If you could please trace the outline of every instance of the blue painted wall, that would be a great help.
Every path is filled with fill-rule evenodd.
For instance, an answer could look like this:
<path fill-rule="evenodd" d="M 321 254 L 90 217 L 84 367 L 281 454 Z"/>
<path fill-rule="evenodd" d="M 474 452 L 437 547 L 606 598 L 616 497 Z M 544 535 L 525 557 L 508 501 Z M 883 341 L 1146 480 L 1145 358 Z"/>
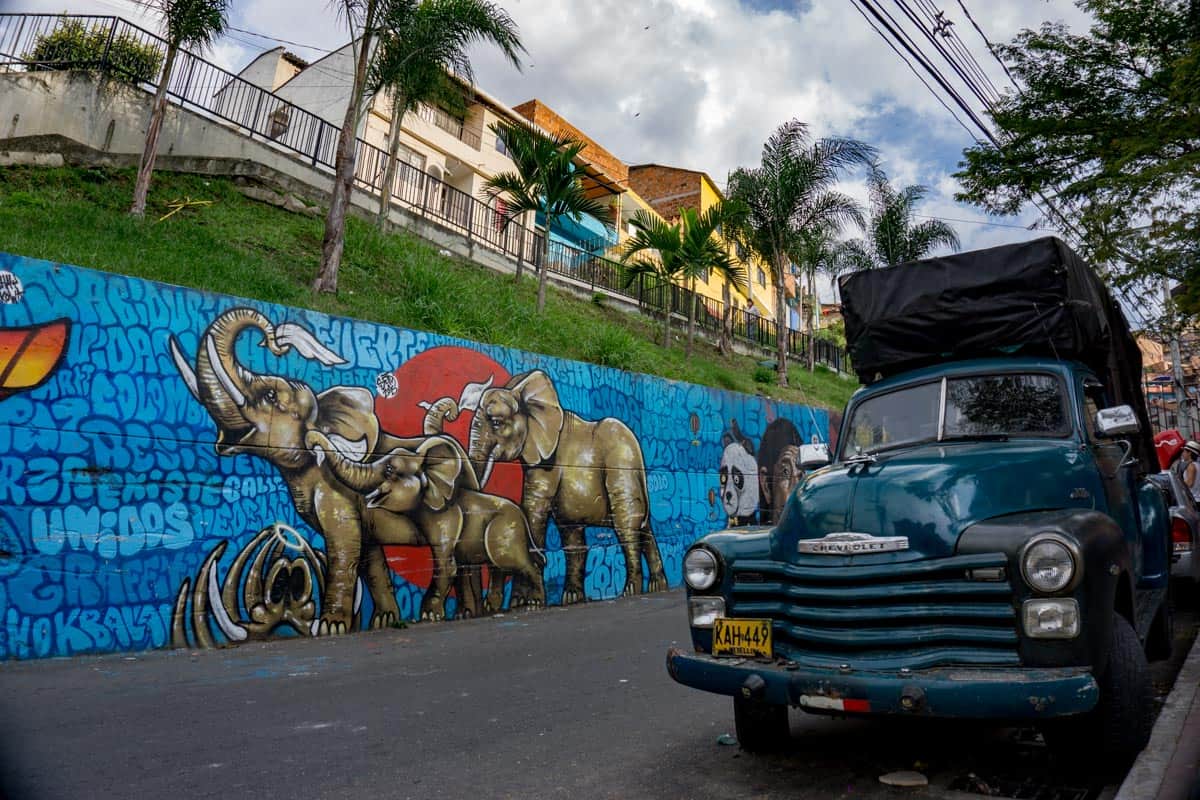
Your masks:
<path fill-rule="evenodd" d="M 173 338 L 185 362 L 194 370 L 211 323 L 237 307 L 257 310 L 277 326 L 287 322 L 345 362 L 328 365 L 296 345 L 275 356 L 252 330 L 236 339 L 236 359 L 249 372 L 279 376 L 320 393 L 332 388 L 369 394 L 384 434 L 420 438 L 424 404 L 445 396 L 460 401 L 468 384 L 490 381 L 496 389 L 539 370 L 549 379 L 565 412 L 587 422 L 615 419 L 628 426 L 641 449 L 651 531 L 670 587 L 680 585 L 682 554 L 697 537 L 728 524 L 733 506 L 723 502 L 734 487 L 727 467 L 754 454 L 770 424 L 805 442 L 826 438 L 830 420 L 824 411 L 518 351 L 40 261 L 0 254 L 0 660 L 117 651 L 316 633 L 332 604 L 321 592 L 336 559 L 323 534 L 304 520 L 279 468 L 259 451 L 218 455 L 215 417 L 189 389 L 170 350 Z M 621 594 L 629 569 L 611 523 L 587 525 L 582 589 L 588 600 Z M 399 618 L 419 618 L 432 566 L 428 546 L 411 543 L 386 547 L 388 582 Z M 570 580 L 560 531 L 553 511 L 543 546 L 544 602 L 559 603 Z M 526 464 L 499 465 L 480 491 L 521 506 Z M 358 582 L 352 629 L 391 623 L 378 598 Z M 444 429 L 467 447 L 470 412 Z M 466 607 L 460 582 L 445 603 L 447 616 Z M 648 558 L 639 590 L 654 587 Z M 511 602 L 516 579 L 503 586 L 504 603 Z"/>

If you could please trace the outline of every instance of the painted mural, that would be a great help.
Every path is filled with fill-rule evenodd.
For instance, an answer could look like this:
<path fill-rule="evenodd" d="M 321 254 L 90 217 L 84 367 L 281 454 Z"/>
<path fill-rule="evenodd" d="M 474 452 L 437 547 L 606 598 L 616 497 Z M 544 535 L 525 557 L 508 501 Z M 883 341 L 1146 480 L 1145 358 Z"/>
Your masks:
<path fill-rule="evenodd" d="M 679 585 L 683 552 L 699 535 L 734 524 L 771 521 L 810 461 L 804 451 L 828 440 L 828 412 L 512 350 L 0 254 L 0 658 L 24 658 L 162 647 L 212 647 L 279 636 L 314 636 L 638 594 Z"/>

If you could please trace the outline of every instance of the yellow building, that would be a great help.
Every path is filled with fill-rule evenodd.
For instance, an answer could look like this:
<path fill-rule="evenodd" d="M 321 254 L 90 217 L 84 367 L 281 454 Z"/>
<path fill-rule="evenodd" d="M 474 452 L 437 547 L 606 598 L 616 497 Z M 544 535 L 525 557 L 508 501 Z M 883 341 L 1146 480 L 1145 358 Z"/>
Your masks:
<path fill-rule="evenodd" d="M 664 219 L 673 221 L 678 218 L 683 208 L 694 208 L 702 212 L 724 199 L 724 195 L 710 176 L 700 171 L 654 164 L 644 164 L 629 167 L 630 192 L 625 197 L 633 197 Z M 748 285 L 732 292 L 732 301 L 737 308 L 748 308 L 751 302 L 760 315 L 771 319 L 775 317 L 776 302 L 772 272 L 769 265 L 738 251 L 734 256 L 746 272 Z M 697 282 L 696 291 L 703 296 L 721 302 L 723 292 L 722 279 L 714 275 Z"/>

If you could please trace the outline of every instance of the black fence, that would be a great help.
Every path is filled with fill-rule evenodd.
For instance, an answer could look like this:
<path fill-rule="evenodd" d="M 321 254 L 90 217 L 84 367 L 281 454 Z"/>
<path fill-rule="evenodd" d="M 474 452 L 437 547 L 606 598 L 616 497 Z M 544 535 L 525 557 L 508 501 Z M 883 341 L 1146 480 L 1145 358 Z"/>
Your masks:
<path fill-rule="evenodd" d="M 116 16 L 45 14 L 0 14 L 0 72 L 74 69 L 97 71 L 152 92 L 160 79 L 168 43 L 159 36 Z M 237 128 L 243 134 L 282 150 L 316 168 L 332 172 L 340 128 L 330 122 L 190 52 L 179 51 L 167 93 L 178 105 Z M 540 267 L 543 247 L 542 234 L 534 228 L 507 220 L 501 208 L 476 198 L 409 164 L 399 163 L 391 194 L 393 205 L 436 222 L 474 242 L 521 261 Z M 621 264 L 605 256 L 598 242 L 589 250 L 552 240 L 547 271 L 581 285 L 635 300 L 646 312 L 687 315 L 692 292 L 675 284 L 657 284 L 643 277 L 627 284 Z M 355 170 L 356 186 L 375 195 L 380 194 L 388 154 L 359 138 Z M 843 372 L 848 367 L 844 352 L 830 341 L 810 340 L 807 332 L 788 330 L 788 353 L 805 360 L 811 346 L 816 361 Z M 732 334 L 738 339 L 770 348 L 775 347 L 776 322 L 732 308 Z M 697 294 L 699 328 L 718 334 L 723 317 L 721 302 Z"/>

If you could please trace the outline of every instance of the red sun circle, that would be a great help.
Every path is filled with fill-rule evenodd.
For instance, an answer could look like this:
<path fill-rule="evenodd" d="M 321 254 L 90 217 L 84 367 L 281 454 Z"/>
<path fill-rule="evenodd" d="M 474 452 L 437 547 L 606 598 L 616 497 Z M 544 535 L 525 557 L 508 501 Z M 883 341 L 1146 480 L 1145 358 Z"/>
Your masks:
<path fill-rule="evenodd" d="M 383 430 L 399 437 L 423 436 L 424 409 L 418 403 L 431 403 L 446 396 L 457 401 L 468 384 L 491 381 L 491 386 L 504 386 L 511 377 L 507 370 L 490 357 L 471 349 L 454 346 L 443 346 L 429 349 L 408 360 L 393 371 L 399 388 L 393 397 L 375 396 L 375 410 Z M 427 586 L 432 574 L 431 554 L 428 547 L 384 546 L 389 566 L 408 581 L 419 586 Z M 518 462 L 496 463 L 484 490 L 520 503 L 523 486 L 523 472 Z M 444 433 L 456 439 L 466 449 L 469 443 L 469 431 L 474 412 L 462 411 L 458 418 L 445 424 Z"/>

